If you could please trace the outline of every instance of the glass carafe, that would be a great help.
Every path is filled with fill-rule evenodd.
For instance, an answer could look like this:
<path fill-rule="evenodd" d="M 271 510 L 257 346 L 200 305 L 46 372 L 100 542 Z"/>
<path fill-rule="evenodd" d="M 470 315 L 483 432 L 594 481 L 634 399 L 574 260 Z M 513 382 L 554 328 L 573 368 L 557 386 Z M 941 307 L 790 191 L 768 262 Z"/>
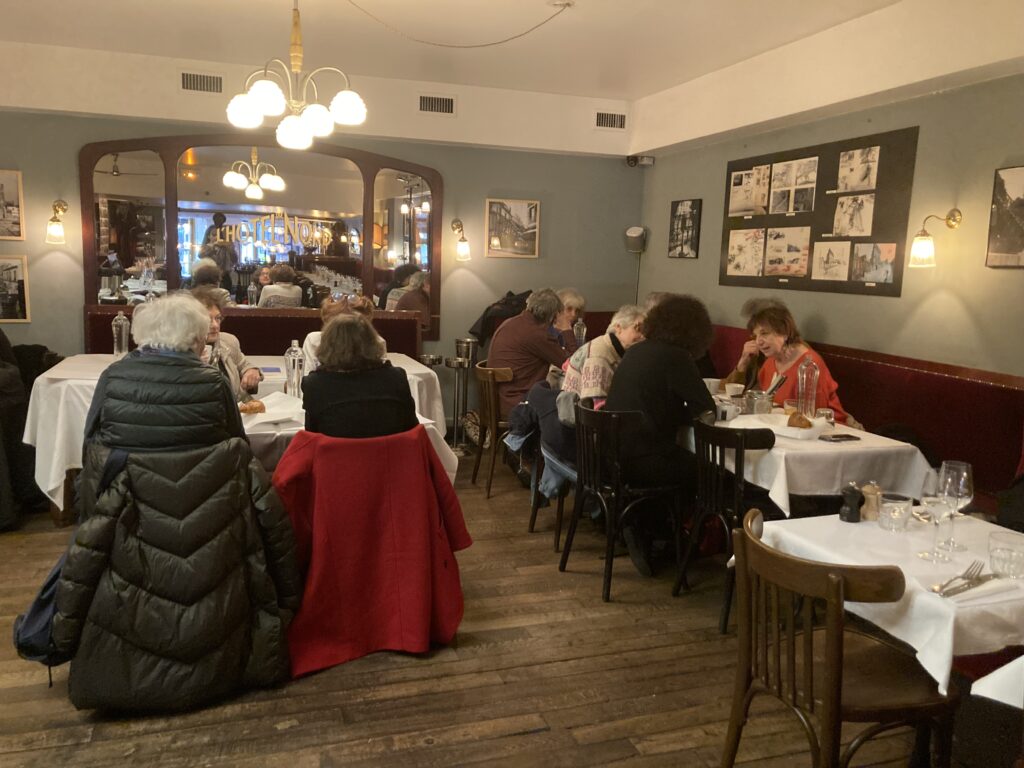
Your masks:
<path fill-rule="evenodd" d="M 123 311 L 119 311 L 111 324 L 113 336 L 113 352 L 115 360 L 121 359 L 128 353 L 129 345 L 130 321 Z"/>
<path fill-rule="evenodd" d="M 815 417 L 817 407 L 816 402 L 817 387 L 819 376 L 819 368 L 809 355 L 800 365 L 798 371 L 797 404 L 798 412 L 810 420 Z"/>

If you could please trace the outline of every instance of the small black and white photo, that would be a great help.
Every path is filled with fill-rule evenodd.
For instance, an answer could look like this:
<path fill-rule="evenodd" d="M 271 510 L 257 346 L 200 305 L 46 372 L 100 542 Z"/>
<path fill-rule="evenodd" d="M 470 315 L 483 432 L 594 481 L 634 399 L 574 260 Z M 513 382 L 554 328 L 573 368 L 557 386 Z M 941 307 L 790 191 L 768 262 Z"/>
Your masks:
<path fill-rule="evenodd" d="M 860 236 L 870 236 L 872 232 L 873 213 L 875 198 L 874 194 L 844 196 L 837 199 L 833 227 L 833 234 L 837 236 L 855 237 Z"/>
<path fill-rule="evenodd" d="M 701 207 L 702 199 L 674 200 L 671 205 L 668 258 L 687 258 L 694 259 L 698 258 L 699 250 Z"/>
<path fill-rule="evenodd" d="M 854 248 L 851 276 L 852 281 L 885 284 L 891 284 L 894 280 L 894 269 L 896 253 L 896 243 L 868 243 L 866 244 L 857 244 Z"/>
<path fill-rule="evenodd" d="M 875 189 L 876 185 L 880 154 L 880 146 L 875 146 L 846 151 L 840 153 L 837 187 L 837 192 L 849 192 Z"/>
<path fill-rule="evenodd" d="M 0 322 L 19 323 L 25 323 L 30 322 L 27 264 L 27 256 L 23 255 L 15 256 L 0 256 Z"/>
<path fill-rule="evenodd" d="M 997 268 L 1024 268 L 1024 166 L 996 170 L 990 218 L 986 266 Z"/>
<path fill-rule="evenodd" d="M 848 281 L 851 242 L 847 241 L 826 241 L 814 243 L 812 271 L 811 280 Z"/>
<path fill-rule="evenodd" d="M 16 170 L 0 170 L 0 240 L 25 240 L 23 216 L 24 209 L 21 172 Z"/>
<path fill-rule="evenodd" d="M 772 214 L 787 213 L 791 211 L 791 197 L 792 189 L 773 190 L 771 196 L 771 202 L 770 211 Z"/>
<path fill-rule="evenodd" d="M 771 204 L 770 214 L 805 213 L 813 211 L 817 178 L 818 156 L 772 164 Z"/>
<path fill-rule="evenodd" d="M 812 212 L 814 209 L 815 191 L 815 187 L 806 187 L 804 188 L 798 188 L 794 190 L 792 208 L 793 212 Z"/>
<path fill-rule="evenodd" d="M 730 187 L 728 216 L 743 216 L 762 215 L 767 212 L 771 165 L 758 165 L 748 170 L 732 172 L 730 179 Z"/>

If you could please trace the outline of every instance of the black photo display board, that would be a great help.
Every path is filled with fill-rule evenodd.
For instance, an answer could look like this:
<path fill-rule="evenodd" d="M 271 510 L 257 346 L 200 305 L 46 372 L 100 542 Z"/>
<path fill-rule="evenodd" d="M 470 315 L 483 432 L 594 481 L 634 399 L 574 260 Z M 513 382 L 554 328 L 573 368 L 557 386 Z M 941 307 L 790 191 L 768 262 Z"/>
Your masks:
<path fill-rule="evenodd" d="M 899 297 L 901 293 L 909 211 L 919 128 L 914 127 L 733 161 L 727 165 L 726 191 L 719 284 L 730 286 L 765 287 Z"/>

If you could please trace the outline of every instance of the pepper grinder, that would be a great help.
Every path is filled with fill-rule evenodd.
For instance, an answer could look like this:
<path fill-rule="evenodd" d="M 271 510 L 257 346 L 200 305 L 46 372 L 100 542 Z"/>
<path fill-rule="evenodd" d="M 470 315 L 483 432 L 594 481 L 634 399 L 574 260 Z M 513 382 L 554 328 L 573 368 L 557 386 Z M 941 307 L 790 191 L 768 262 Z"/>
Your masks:
<path fill-rule="evenodd" d="M 851 481 L 841 493 L 843 503 L 839 513 L 839 517 L 840 521 L 851 523 L 858 523 L 861 519 L 861 508 L 865 501 L 865 496 L 857 486 L 855 482 Z"/>
<path fill-rule="evenodd" d="M 861 520 L 866 521 L 877 521 L 880 513 L 881 487 L 873 480 L 871 480 L 860 489 L 864 497 L 864 502 L 861 512 Z"/>

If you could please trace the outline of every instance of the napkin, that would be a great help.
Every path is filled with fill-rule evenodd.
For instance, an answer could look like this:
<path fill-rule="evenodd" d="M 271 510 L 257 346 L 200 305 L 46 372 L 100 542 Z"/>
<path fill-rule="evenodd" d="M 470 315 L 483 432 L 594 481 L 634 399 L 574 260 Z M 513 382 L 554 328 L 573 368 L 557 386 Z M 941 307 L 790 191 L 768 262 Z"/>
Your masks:
<path fill-rule="evenodd" d="M 994 579 L 979 586 L 948 598 L 951 601 L 959 604 L 980 605 L 1002 602 L 1011 599 L 1016 599 L 1021 596 L 1021 592 L 1016 582 L 1008 579 Z"/>
<path fill-rule="evenodd" d="M 246 428 L 264 423 L 279 423 L 293 421 L 304 424 L 304 412 L 302 400 L 282 392 L 274 392 L 261 399 L 266 409 L 265 413 L 251 414 L 243 414 L 243 423 Z"/>

